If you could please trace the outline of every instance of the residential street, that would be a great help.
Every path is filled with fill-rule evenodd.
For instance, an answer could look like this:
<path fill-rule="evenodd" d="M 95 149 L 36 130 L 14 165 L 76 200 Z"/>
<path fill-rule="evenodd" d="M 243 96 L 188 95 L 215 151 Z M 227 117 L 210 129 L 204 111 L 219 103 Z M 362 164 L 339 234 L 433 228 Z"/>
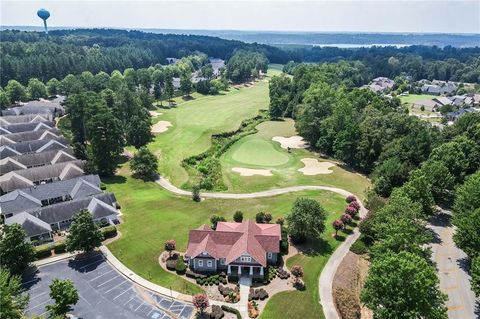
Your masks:
<path fill-rule="evenodd" d="M 442 213 L 434 217 L 428 227 L 434 231 L 436 237 L 431 244 L 432 252 L 432 259 L 436 262 L 440 281 L 440 288 L 448 297 L 447 305 L 449 319 L 473 319 L 480 318 L 480 300 L 476 300 L 470 285 L 470 276 L 466 270 L 466 255 L 463 251 L 456 247 L 453 241 L 454 228 L 450 223 L 450 212 L 443 210 Z"/>

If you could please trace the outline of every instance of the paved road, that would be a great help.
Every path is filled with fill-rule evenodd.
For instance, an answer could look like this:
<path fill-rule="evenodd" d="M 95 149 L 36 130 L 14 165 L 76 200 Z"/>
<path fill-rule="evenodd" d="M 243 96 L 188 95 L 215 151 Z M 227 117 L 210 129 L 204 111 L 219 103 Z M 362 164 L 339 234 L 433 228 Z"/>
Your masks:
<path fill-rule="evenodd" d="M 49 285 L 53 278 L 71 279 L 78 291 L 80 296 L 79 302 L 73 308 L 72 313 L 81 318 L 108 319 L 112 318 L 127 319 L 164 319 L 179 318 L 183 319 L 190 318 L 193 312 L 193 305 L 153 293 L 140 287 L 116 271 L 105 259 L 103 255 L 99 254 L 89 259 L 80 262 L 69 259 L 39 267 L 36 273 L 25 279 L 24 286 L 30 295 L 30 300 L 27 310 L 27 315 L 40 314 L 47 316 L 45 306 L 54 302 L 49 296 Z"/>
<path fill-rule="evenodd" d="M 431 245 L 432 251 L 432 259 L 437 265 L 438 276 L 440 281 L 440 288 L 448 297 L 447 305 L 449 319 L 471 319 L 480 318 L 480 300 L 476 300 L 470 285 L 470 276 L 466 269 L 466 263 L 467 257 L 465 253 L 454 244 L 452 237 L 455 231 L 454 227 L 450 223 L 450 212 L 446 211 L 442 211 L 442 213 L 432 219 L 428 227 L 432 229 L 435 234 L 435 238 Z"/>
<path fill-rule="evenodd" d="M 333 298 L 333 291 L 332 287 L 334 276 L 341 262 L 349 250 L 351 246 L 360 235 L 357 227 L 352 235 L 348 236 L 346 240 L 338 247 L 332 255 L 323 269 L 319 279 L 319 289 L 320 303 L 323 309 L 324 313 L 326 319 L 339 319 Z M 236 199 L 242 199 L 268 197 L 293 192 L 308 190 L 324 190 L 334 192 L 346 197 L 353 194 L 343 189 L 332 187 L 311 185 L 309 186 L 296 186 L 269 190 L 260 192 L 234 194 L 236 193 L 216 193 L 202 192 L 200 197 L 211 198 Z M 191 196 L 192 192 L 180 189 L 173 185 L 166 178 L 159 177 L 156 182 L 165 189 L 175 194 L 185 196 Z M 368 213 L 361 202 L 361 208 L 359 214 L 362 218 Z"/>

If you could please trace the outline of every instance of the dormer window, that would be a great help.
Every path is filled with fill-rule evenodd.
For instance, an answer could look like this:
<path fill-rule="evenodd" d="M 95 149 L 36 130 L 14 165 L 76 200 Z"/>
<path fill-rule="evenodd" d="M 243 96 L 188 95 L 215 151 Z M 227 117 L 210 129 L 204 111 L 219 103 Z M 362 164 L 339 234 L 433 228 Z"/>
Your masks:
<path fill-rule="evenodd" d="M 204 250 L 201 254 L 205 256 L 209 254 L 205 251 Z"/>

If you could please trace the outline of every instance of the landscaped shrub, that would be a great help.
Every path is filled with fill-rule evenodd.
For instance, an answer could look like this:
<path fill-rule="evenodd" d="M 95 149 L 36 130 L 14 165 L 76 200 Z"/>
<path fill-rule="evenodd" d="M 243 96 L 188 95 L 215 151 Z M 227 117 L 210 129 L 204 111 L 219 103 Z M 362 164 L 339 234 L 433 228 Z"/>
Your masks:
<path fill-rule="evenodd" d="M 288 254 L 289 243 L 288 238 L 288 232 L 286 227 L 282 225 L 281 228 L 281 236 L 280 249 L 281 253 L 286 254 Z"/>
<path fill-rule="evenodd" d="M 65 241 L 61 240 L 54 243 L 54 250 L 55 254 L 57 254 L 64 253 L 66 250 L 66 245 Z"/>
<path fill-rule="evenodd" d="M 263 288 L 257 289 L 250 288 L 250 290 L 248 300 L 263 300 L 267 298 L 269 296 L 267 291 Z"/>
<path fill-rule="evenodd" d="M 360 304 L 357 297 L 353 291 L 342 288 L 337 288 L 334 292 L 334 298 L 341 318 L 346 319 L 361 319 L 361 313 Z"/>
<path fill-rule="evenodd" d="M 372 243 L 372 240 L 368 237 L 362 234 L 352 245 L 349 250 L 356 254 L 362 255 L 368 253 L 369 247 Z"/>
<path fill-rule="evenodd" d="M 212 310 L 210 314 L 210 318 L 216 319 L 220 319 L 224 317 L 224 312 L 220 306 L 216 305 L 212 305 Z"/>
<path fill-rule="evenodd" d="M 242 317 L 240 313 L 237 309 L 224 305 L 222 305 L 221 308 L 226 312 L 232 313 L 236 315 L 237 319 L 242 319 Z"/>
<path fill-rule="evenodd" d="M 110 226 L 104 227 L 100 229 L 100 230 L 102 234 L 104 239 L 115 237 L 117 234 L 117 230 L 116 226 L 112 225 Z"/>
<path fill-rule="evenodd" d="M 107 187 L 106 186 L 103 182 L 101 182 L 100 187 L 101 190 L 105 191 Z"/>
<path fill-rule="evenodd" d="M 181 275 L 185 274 L 186 269 L 187 267 L 183 259 L 184 258 L 178 258 L 177 260 L 175 269 L 177 273 Z"/>
<path fill-rule="evenodd" d="M 166 268 L 169 270 L 174 271 L 176 270 L 177 260 L 177 259 L 181 258 L 178 254 L 174 254 L 168 258 L 166 262 Z"/>
<path fill-rule="evenodd" d="M 37 259 L 40 259 L 45 258 L 51 256 L 51 250 L 52 248 L 50 244 L 44 244 L 46 245 L 41 245 L 36 247 L 36 255 Z"/>
<path fill-rule="evenodd" d="M 277 275 L 280 279 L 285 280 L 283 279 L 288 279 L 290 277 L 290 273 L 282 268 L 279 268 L 277 271 Z"/>
<path fill-rule="evenodd" d="M 218 287 L 218 289 L 221 295 L 224 297 L 228 296 L 229 294 L 233 292 L 238 294 L 240 290 L 239 291 L 239 286 L 235 286 L 235 288 L 231 288 L 226 286 L 223 286 L 221 283 Z"/>

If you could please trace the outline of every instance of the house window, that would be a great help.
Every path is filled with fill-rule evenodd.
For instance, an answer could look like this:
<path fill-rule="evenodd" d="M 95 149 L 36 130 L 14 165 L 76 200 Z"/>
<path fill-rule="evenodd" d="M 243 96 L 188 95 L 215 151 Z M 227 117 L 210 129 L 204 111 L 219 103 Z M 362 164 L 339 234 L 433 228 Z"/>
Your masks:
<path fill-rule="evenodd" d="M 203 267 L 203 260 L 198 260 L 198 266 Z"/>
<path fill-rule="evenodd" d="M 220 261 L 220 263 L 221 265 L 225 265 L 225 259 L 221 258 Z"/>
<path fill-rule="evenodd" d="M 268 255 L 268 259 L 272 259 L 273 255 L 271 252 L 268 252 L 267 257 Z"/>
<path fill-rule="evenodd" d="M 251 262 L 251 257 L 241 257 L 240 261 L 241 260 L 243 262 Z"/>
<path fill-rule="evenodd" d="M 207 261 L 207 266 L 210 267 L 212 267 L 212 261 L 210 260 Z"/>

